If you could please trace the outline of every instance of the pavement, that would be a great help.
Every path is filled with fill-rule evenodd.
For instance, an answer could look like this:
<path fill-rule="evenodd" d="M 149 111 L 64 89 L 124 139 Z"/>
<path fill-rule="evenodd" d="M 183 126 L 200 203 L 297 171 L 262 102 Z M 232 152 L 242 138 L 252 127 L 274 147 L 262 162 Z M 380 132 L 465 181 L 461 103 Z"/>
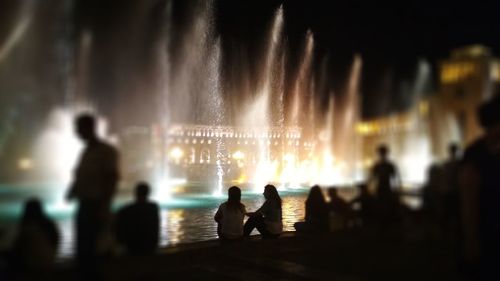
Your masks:
<path fill-rule="evenodd" d="M 429 237 L 417 229 L 413 231 L 387 231 L 358 229 L 331 233 L 322 233 L 306 235 L 299 235 L 293 232 L 285 233 L 278 239 L 262 239 L 257 235 L 240 241 L 223 243 L 217 240 L 173 246 L 161 250 L 158 254 L 153 256 L 133 257 L 124 256 L 111 258 L 106 261 L 103 272 L 104 280 L 138 280 L 269 280 L 405 280 L 462 280 L 457 267 L 452 243 L 446 239 Z M 61 264 L 54 280 L 71 280 L 74 274 L 70 263 Z"/>

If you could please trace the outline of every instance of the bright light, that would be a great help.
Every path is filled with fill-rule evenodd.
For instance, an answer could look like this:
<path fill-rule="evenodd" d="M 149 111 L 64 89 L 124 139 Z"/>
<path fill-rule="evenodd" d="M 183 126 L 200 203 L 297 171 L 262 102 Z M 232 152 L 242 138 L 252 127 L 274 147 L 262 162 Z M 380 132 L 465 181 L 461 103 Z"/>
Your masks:
<path fill-rule="evenodd" d="M 243 152 L 239 151 L 235 151 L 237 152 L 233 153 L 232 158 L 236 160 L 240 160 L 244 159 L 245 156 Z"/>
<path fill-rule="evenodd" d="M 288 162 L 293 163 L 295 159 L 295 155 L 291 154 L 292 153 L 288 153 L 283 156 L 283 160 Z"/>
<path fill-rule="evenodd" d="M 178 147 L 174 147 L 170 152 L 170 157 L 171 157 L 176 160 L 179 160 L 184 154 L 184 152 Z"/>
<path fill-rule="evenodd" d="M 33 168 L 33 161 L 31 159 L 27 158 L 22 158 L 18 160 L 18 168 L 21 170 L 29 170 Z"/>

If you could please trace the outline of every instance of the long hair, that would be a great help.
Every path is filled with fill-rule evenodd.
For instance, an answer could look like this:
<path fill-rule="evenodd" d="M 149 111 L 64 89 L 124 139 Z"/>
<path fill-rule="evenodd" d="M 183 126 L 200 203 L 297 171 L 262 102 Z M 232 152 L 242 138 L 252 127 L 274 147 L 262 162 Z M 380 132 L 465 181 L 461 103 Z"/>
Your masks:
<path fill-rule="evenodd" d="M 266 200 L 268 200 L 275 203 L 277 206 L 278 204 L 280 211 L 281 209 L 282 201 L 275 186 L 269 184 L 265 186 L 264 193 L 266 196 Z"/>
<path fill-rule="evenodd" d="M 313 185 L 315 186 L 311 187 L 310 191 L 306 200 L 309 204 L 316 205 L 322 205 L 326 203 L 326 202 L 320 187 L 317 185 Z"/>
<path fill-rule="evenodd" d="M 241 190 L 237 186 L 233 186 L 228 189 L 228 194 L 227 207 L 229 210 L 238 211 L 243 211 L 243 205 L 241 202 Z"/>
<path fill-rule="evenodd" d="M 326 213 L 326 201 L 324 196 L 322 191 L 321 193 L 321 189 L 318 185 L 314 185 L 310 190 L 306 200 L 306 221 L 312 220 L 322 222 L 324 222 L 325 217 Z"/>

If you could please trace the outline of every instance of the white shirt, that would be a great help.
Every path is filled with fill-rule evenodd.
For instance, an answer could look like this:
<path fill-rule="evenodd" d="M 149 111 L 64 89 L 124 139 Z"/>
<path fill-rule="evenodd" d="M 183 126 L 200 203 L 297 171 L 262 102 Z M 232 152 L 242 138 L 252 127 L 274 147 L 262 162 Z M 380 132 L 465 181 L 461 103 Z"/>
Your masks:
<path fill-rule="evenodd" d="M 224 237 L 231 239 L 238 238 L 243 236 L 243 222 L 246 211 L 244 206 L 240 209 L 235 210 L 227 208 L 227 202 L 220 205 L 215 216 L 220 216 L 223 218 L 219 222 L 221 225 L 221 232 Z"/>

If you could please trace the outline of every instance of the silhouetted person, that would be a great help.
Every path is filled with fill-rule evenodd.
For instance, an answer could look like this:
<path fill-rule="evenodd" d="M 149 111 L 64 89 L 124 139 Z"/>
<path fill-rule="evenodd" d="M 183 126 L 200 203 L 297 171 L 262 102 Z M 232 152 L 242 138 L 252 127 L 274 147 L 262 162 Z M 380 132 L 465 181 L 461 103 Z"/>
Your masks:
<path fill-rule="evenodd" d="M 376 188 L 377 208 L 381 223 L 386 225 L 394 223 L 397 219 L 399 212 L 399 199 L 395 190 L 396 188 L 400 188 L 401 183 L 396 166 L 388 159 L 389 149 L 384 145 L 380 145 L 377 150 L 379 156 L 379 160 L 372 168 L 370 181 L 375 182 Z"/>
<path fill-rule="evenodd" d="M 349 204 L 342 198 L 338 195 L 338 188 L 336 187 L 332 187 L 328 189 L 328 193 L 330 201 L 329 200 L 328 206 L 329 210 L 334 212 L 336 214 L 345 217 L 349 216 L 351 212 L 351 208 Z"/>
<path fill-rule="evenodd" d="M 371 176 L 371 180 L 376 181 L 376 192 L 378 199 L 384 202 L 393 199 L 394 195 L 394 189 L 399 188 L 401 184 L 396 166 L 388 159 L 389 149 L 384 145 L 380 145 L 377 150 L 379 157 L 379 161 L 372 167 Z"/>
<path fill-rule="evenodd" d="M 95 275 L 97 266 L 97 241 L 109 225 L 110 215 L 110 205 L 115 192 L 119 176 L 118 167 L 118 153 L 113 147 L 100 140 L 96 134 L 96 126 L 94 116 L 84 114 L 77 117 L 75 122 L 77 135 L 85 142 L 85 148 L 81 155 L 74 173 L 74 178 L 68 194 L 68 199 L 76 199 L 78 202 L 78 208 L 76 218 L 76 252 L 77 260 L 82 271 L 81 274 Z"/>
<path fill-rule="evenodd" d="M 422 209 L 427 219 L 434 221 L 436 220 L 438 215 L 441 203 L 441 199 L 439 195 L 440 190 L 442 183 L 442 170 L 439 165 L 433 164 L 428 168 L 427 175 L 427 180 L 422 189 L 422 198 L 423 200 Z"/>
<path fill-rule="evenodd" d="M 358 213 L 362 221 L 363 226 L 368 226 L 374 223 L 376 215 L 378 211 L 377 208 L 376 199 L 370 193 L 368 189 L 368 185 L 363 183 L 358 185 L 359 192 L 358 196 L 353 199 L 350 203 L 351 206 L 359 205 L 359 208 L 356 213 Z"/>
<path fill-rule="evenodd" d="M 220 205 L 213 219 L 218 223 L 218 236 L 222 239 L 237 239 L 243 237 L 243 223 L 246 211 L 245 206 L 241 202 L 241 191 L 237 186 L 233 186 L 228 189 L 228 200 Z"/>
<path fill-rule="evenodd" d="M 294 224 L 295 229 L 299 232 L 309 232 L 324 231 L 328 229 L 328 208 L 324 197 L 320 187 L 316 185 L 311 188 L 307 198 L 305 202 L 305 222 L 298 222 Z"/>
<path fill-rule="evenodd" d="M 117 215 L 117 221 L 116 234 L 119 242 L 124 245 L 128 253 L 134 255 L 138 255 L 153 254 L 156 250 L 158 246 L 159 236 L 159 225 L 160 221 L 159 214 L 159 208 L 157 204 L 148 200 L 150 189 L 149 185 L 146 183 L 139 183 L 135 189 L 135 202 L 132 203 L 120 209 Z"/>
<path fill-rule="evenodd" d="M 24 209 L 19 226 L 17 236 L 15 239 L 12 254 L 12 264 L 14 271 L 25 273 L 34 273 L 38 274 L 47 272 L 52 268 L 55 258 L 59 241 L 59 233 L 57 228 L 53 221 L 45 214 L 38 199 L 31 199 L 25 202 Z"/>
<path fill-rule="evenodd" d="M 458 175 L 459 167 L 460 163 L 459 146 L 455 143 L 450 144 L 448 149 L 449 153 L 449 157 L 442 167 L 442 179 L 441 188 L 439 193 L 439 197 L 441 207 L 440 214 L 443 225 L 443 227 L 450 227 L 454 228 L 458 225 L 459 211 L 459 198 Z"/>
<path fill-rule="evenodd" d="M 480 106 L 478 113 L 480 122 L 485 134 L 466 149 L 461 167 L 459 180 L 461 197 L 465 256 L 469 262 L 477 263 L 480 267 L 481 280 L 498 280 L 500 273 L 500 223 L 499 215 L 500 211 L 500 104 L 500 97 L 498 96 L 492 100 Z"/>
<path fill-rule="evenodd" d="M 264 192 L 265 202 L 258 210 L 252 213 L 246 213 L 249 217 L 244 226 L 244 236 L 249 236 L 255 227 L 259 231 L 264 238 L 271 238 L 279 236 L 281 233 L 283 228 L 282 219 L 282 212 L 281 199 L 274 185 L 266 185 Z"/>

